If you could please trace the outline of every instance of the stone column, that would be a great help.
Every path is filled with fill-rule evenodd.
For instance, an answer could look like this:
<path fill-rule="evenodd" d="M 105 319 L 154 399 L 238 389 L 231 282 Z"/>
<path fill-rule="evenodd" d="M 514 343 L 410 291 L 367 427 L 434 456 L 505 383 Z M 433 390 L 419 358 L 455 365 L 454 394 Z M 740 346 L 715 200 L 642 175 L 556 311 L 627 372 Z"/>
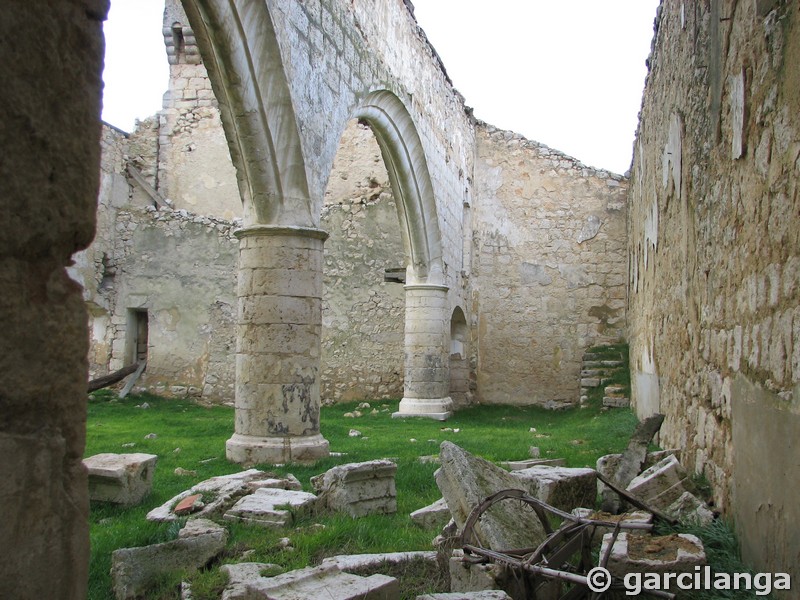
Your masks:
<path fill-rule="evenodd" d="M 452 400 L 449 396 L 449 313 L 446 286 L 425 284 L 405 285 L 406 294 L 405 323 L 405 362 L 404 395 L 398 411 L 392 417 L 404 417 L 419 416 L 443 420 L 451 415 Z"/>
<path fill-rule="evenodd" d="M 320 433 L 320 359 L 323 244 L 328 235 L 323 231 L 311 228 L 256 225 L 239 230 L 236 234 L 240 241 L 238 284 L 238 313 L 236 361 L 235 433 L 226 445 L 228 459 L 241 464 L 310 462 L 329 456 L 329 444 Z"/>

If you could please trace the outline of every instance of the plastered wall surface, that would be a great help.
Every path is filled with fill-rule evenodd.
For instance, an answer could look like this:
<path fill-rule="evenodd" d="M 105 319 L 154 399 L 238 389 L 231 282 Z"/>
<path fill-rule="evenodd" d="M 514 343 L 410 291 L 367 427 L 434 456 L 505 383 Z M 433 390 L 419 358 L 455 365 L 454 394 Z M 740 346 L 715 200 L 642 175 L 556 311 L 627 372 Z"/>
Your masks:
<path fill-rule="evenodd" d="M 477 127 L 477 149 L 472 234 L 473 255 L 471 277 L 473 305 L 473 339 L 477 340 L 477 391 L 480 402 L 511 404 L 546 404 L 552 401 L 576 402 L 580 394 L 580 371 L 583 352 L 591 345 L 621 341 L 626 336 L 626 180 L 619 175 L 592 169 L 554 150 L 513 133 L 482 124 Z"/>
<path fill-rule="evenodd" d="M 800 82 L 797 67 L 800 56 L 797 3 L 772 1 L 736 2 L 716 0 L 706 3 L 663 1 L 659 14 L 631 173 L 629 236 L 629 322 L 635 403 L 640 417 L 659 410 L 667 415 L 660 434 L 662 447 L 683 447 L 682 461 L 712 482 L 717 507 L 735 516 L 745 558 L 761 570 L 791 572 L 796 580 L 800 546 L 797 534 L 798 506 L 791 484 L 800 476 L 793 443 L 800 432 L 797 401 L 800 376 L 800 237 L 800 161 Z"/>

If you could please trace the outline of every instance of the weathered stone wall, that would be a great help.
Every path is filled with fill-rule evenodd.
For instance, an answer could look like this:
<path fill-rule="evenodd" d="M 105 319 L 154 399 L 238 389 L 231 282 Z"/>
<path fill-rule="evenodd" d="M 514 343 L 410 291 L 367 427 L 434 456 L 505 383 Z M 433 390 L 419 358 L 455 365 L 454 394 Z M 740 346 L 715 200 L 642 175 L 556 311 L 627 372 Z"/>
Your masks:
<path fill-rule="evenodd" d="M 138 386 L 168 396 L 191 396 L 214 402 L 233 401 L 234 382 L 236 243 L 232 234 L 238 223 L 187 212 L 180 197 L 173 198 L 174 208 L 154 209 L 152 200 L 124 172 L 130 160 L 145 174 L 160 151 L 136 151 L 152 144 L 155 120 L 146 120 L 131 136 L 104 126 L 100 193 L 98 197 L 98 234 L 89 249 L 76 255 L 70 275 L 82 284 L 90 313 L 90 375 L 95 378 L 130 362 L 131 331 L 130 311 L 148 311 L 148 367 Z M 326 194 L 321 226 L 331 234 L 325 245 L 322 358 L 322 400 L 401 398 L 403 387 L 404 290 L 402 284 L 384 282 L 384 271 L 405 265 L 404 251 L 398 229 L 398 214 L 378 146 L 371 130 L 353 121 L 344 133 Z M 195 153 L 189 151 L 182 161 L 191 170 Z"/>
<path fill-rule="evenodd" d="M 229 220 L 242 216 L 242 204 L 226 138 L 221 124 L 218 104 L 180 0 L 166 0 L 163 32 L 170 68 L 168 87 L 158 119 L 157 181 L 153 184 L 163 196 L 171 201 L 174 208 L 183 209 L 195 214 L 218 217 Z"/>
<path fill-rule="evenodd" d="M 721 0 L 695 4 L 664 0 L 659 13 L 631 175 L 629 236 L 630 276 L 629 323 L 634 404 L 641 416 L 657 411 L 667 414 L 660 438 L 663 447 L 682 447 L 685 464 L 710 479 L 718 507 L 735 515 L 745 555 L 759 570 L 788 572 L 800 577 L 799 507 L 791 483 L 800 479 L 797 454 L 800 420 L 798 405 L 800 373 L 800 176 L 800 29 L 796 3 L 767 0 L 740 2 Z"/>
<path fill-rule="evenodd" d="M 466 297 L 460 278 L 463 233 L 462 204 L 471 187 L 470 175 L 473 169 L 474 131 L 462 99 L 452 87 L 435 53 L 414 19 L 409 6 L 402 0 L 313 1 L 301 3 L 288 3 L 269 0 L 267 4 L 276 34 L 299 128 L 313 208 L 312 216 L 321 214 L 321 206 L 341 134 L 363 100 L 374 90 L 388 90 L 399 98 L 410 114 L 423 146 L 432 183 L 440 232 L 445 284 L 450 288 L 449 299 L 451 306 L 465 306 Z"/>
<path fill-rule="evenodd" d="M 625 337 L 626 267 L 626 180 L 621 176 L 587 167 L 565 155 L 513 133 L 482 124 L 477 129 L 476 187 L 473 208 L 473 258 L 471 279 L 473 304 L 473 338 L 477 340 L 477 398 L 483 403 L 546 404 L 550 401 L 575 403 L 579 400 L 582 353 L 591 345 L 619 341 Z"/>
<path fill-rule="evenodd" d="M 49 3 L 14 3 L 4 6 L 0 27 L 0 76 L 4 86 L 0 99 L 0 286 L 0 413 L 0 478 L 2 482 L 0 536 L 5 550 L 0 570 L 0 590 L 19 598 L 58 598 L 78 600 L 86 597 L 89 550 L 87 474 L 82 462 L 85 436 L 87 360 L 86 311 L 79 288 L 65 273 L 74 252 L 88 246 L 94 233 L 94 202 L 99 184 L 101 75 L 103 55 L 102 25 L 109 3 L 101 1 L 75 0 Z"/>
<path fill-rule="evenodd" d="M 402 268 L 406 261 L 398 226 L 398 215 L 381 154 L 373 133 L 369 128 L 352 121 L 343 134 L 328 184 L 322 216 L 322 228 L 330 234 L 324 248 L 324 266 L 322 352 L 322 398 L 325 402 L 364 399 L 399 398 L 403 396 L 403 359 L 405 295 L 402 284 L 383 281 L 386 269 Z"/>

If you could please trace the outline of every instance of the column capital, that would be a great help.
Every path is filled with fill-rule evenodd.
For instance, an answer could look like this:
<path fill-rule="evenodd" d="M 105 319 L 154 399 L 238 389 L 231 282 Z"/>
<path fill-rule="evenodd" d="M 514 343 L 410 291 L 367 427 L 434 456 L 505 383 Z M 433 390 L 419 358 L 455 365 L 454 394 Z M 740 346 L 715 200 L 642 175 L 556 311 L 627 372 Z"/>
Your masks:
<path fill-rule="evenodd" d="M 406 284 L 403 288 L 407 291 L 424 291 L 428 290 L 433 291 L 445 292 L 449 291 L 449 287 L 444 285 L 434 284 L 421 283 L 419 284 Z"/>
<path fill-rule="evenodd" d="M 310 227 L 293 226 L 260 224 L 256 224 L 243 227 L 234 231 L 234 235 L 239 239 L 247 237 L 286 236 L 300 237 L 318 239 L 324 241 L 329 237 L 328 233 L 321 229 Z"/>

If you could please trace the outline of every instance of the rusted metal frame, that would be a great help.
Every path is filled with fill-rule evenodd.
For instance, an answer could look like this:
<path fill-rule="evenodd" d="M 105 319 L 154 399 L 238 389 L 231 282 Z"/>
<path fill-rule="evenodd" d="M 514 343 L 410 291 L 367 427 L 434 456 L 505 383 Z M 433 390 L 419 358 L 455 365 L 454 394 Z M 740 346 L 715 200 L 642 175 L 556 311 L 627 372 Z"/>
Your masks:
<path fill-rule="evenodd" d="M 521 560 L 513 558 L 502 553 L 470 545 L 467 545 L 463 548 L 475 554 L 483 556 L 492 562 L 513 568 L 523 569 L 533 574 L 552 579 L 556 579 L 584 586 L 588 588 L 588 579 L 584 576 L 537 565 L 526 565 Z M 658 590 L 647 590 L 646 593 L 653 597 L 668 600 L 675 600 L 675 595 L 671 593 Z M 618 580 L 615 583 L 612 575 L 612 588 L 622 590 L 623 588 Z"/>
<path fill-rule="evenodd" d="M 522 490 L 516 489 L 506 489 L 495 493 L 486 498 L 472 510 L 464 526 L 461 536 L 461 545 L 466 544 L 479 517 L 495 503 L 507 499 L 514 499 L 522 501 L 532 507 L 549 537 L 553 532 L 547 513 L 575 523 L 591 524 L 595 526 L 616 527 L 617 523 L 613 522 L 578 517 L 560 510 L 540 500 L 529 495 Z M 640 523 L 621 524 L 623 529 L 636 529 L 651 530 L 653 525 Z M 646 507 L 638 506 L 655 514 L 652 510 Z M 524 549 L 520 549 L 518 553 L 523 553 Z M 666 516 L 659 517 L 668 520 Z"/>
<path fill-rule="evenodd" d="M 516 559 L 502 553 L 470 545 L 466 545 L 463 549 L 488 558 L 493 562 L 514 568 L 524 569 L 536 575 L 540 575 L 548 578 L 561 580 L 586 586 L 588 582 L 586 577 L 575 574 L 533 564 L 525 564 L 523 560 Z"/>
<path fill-rule="evenodd" d="M 558 560 L 554 557 L 548 558 L 544 555 L 546 551 L 551 550 L 555 556 L 560 550 L 553 547 L 559 544 L 566 544 L 570 542 L 570 536 L 574 534 L 576 529 L 581 529 L 585 527 L 584 524 L 568 522 L 549 536 L 537 547 L 535 551 L 528 556 L 525 561 L 526 564 L 537 564 L 544 561 L 551 565 Z"/>

